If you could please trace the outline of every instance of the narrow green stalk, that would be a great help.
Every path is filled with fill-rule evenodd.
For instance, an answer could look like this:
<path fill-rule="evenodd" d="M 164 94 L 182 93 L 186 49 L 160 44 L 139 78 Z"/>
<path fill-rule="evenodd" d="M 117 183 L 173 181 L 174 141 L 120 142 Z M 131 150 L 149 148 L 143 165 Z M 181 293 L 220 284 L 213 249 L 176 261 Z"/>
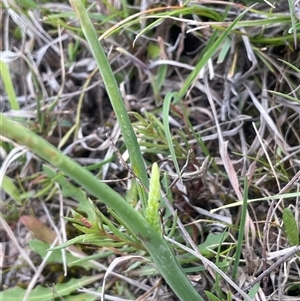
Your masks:
<path fill-rule="evenodd" d="M 250 7 L 247 9 L 238 16 L 232 23 L 218 38 L 203 54 L 203 55 L 200 60 L 195 67 L 195 69 L 193 70 L 185 81 L 181 89 L 178 93 L 179 97 L 183 97 L 186 93 L 192 84 L 197 78 L 202 68 L 206 65 L 208 61 L 214 54 L 223 41 L 227 38 L 236 24 L 248 11 L 252 7 Z"/>
<path fill-rule="evenodd" d="M 297 38 L 297 30 L 296 23 L 295 12 L 295 8 L 296 2 L 293 0 L 288 0 L 290 12 L 292 27 L 294 42 L 294 46 L 296 50 L 297 48 L 297 43 L 298 45 Z"/>
<path fill-rule="evenodd" d="M 116 192 L 107 185 L 97 180 L 92 174 L 70 158 L 65 155 L 45 140 L 18 123 L 12 121 L 0 113 L 0 123 L 3 135 L 21 145 L 27 146 L 34 153 L 50 163 L 79 184 L 82 188 L 101 200 L 109 207 L 116 212 L 130 231 L 136 234 L 140 239 L 151 256 L 161 274 L 173 290 L 180 300 L 189 301 L 203 301 L 202 297 L 200 296 L 187 278 L 172 251 L 167 243 L 142 216 L 141 214 L 136 211 Z"/>
<path fill-rule="evenodd" d="M 12 110 L 18 110 L 20 109 L 19 104 L 17 100 L 14 88 L 9 70 L 9 69 L 5 62 L 0 59 L 0 73 L 2 77 L 6 92 L 8 96 L 9 103 Z"/>
<path fill-rule="evenodd" d="M 164 129 L 169 148 L 176 172 L 177 173 L 180 180 L 181 180 L 181 174 L 174 147 L 170 130 L 169 121 L 169 111 L 171 102 L 174 96 L 175 99 L 176 97 L 177 96 L 173 94 L 175 93 L 168 92 L 165 97 L 164 99 L 163 110 L 163 121 Z"/>
<path fill-rule="evenodd" d="M 121 128 L 122 134 L 127 148 L 134 173 L 144 186 L 148 188 L 148 178 L 143 158 L 141 154 L 135 133 L 132 126 L 117 83 L 104 51 L 98 40 L 98 37 L 91 21 L 81 0 L 69 0 L 74 9 L 80 22 L 84 34 L 90 46 L 90 49 L 96 61 L 110 100 L 115 113 Z M 145 193 L 141 187 L 139 187 L 139 193 L 145 210 L 146 202 L 146 197 Z"/>
<path fill-rule="evenodd" d="M 244 237 L 244 233 L 246 218 L 247 214 L 248 196 L 248 180 L 247 176 L 245 176 L 244 185 L 244 195 L 242 207 L 242 211 L 240 223 L 239 228 L 238 242 L 237 243 L 235 257 L 233 270 L 232 274 L 233 276 L 233 280 L 235 280 L 237 276 L 238 268 L 239 267 L 242 250 L 242 245 Z"/>

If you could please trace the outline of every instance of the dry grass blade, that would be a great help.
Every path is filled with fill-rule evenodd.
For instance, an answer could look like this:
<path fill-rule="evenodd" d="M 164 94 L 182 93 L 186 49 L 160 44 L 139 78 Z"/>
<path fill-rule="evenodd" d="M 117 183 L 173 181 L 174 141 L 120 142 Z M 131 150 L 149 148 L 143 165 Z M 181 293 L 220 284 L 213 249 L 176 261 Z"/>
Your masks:
<path fill-rule="evenodd" d="M 13 244 L 18 250 L 20 254 L 32 269 L 36 272 L 37 270 L 35 265 L 24 249 L 19 244 L 18 239 L 15 235 L 6 221 L 3 217 L 2 213 L 0 216 L 0 222 L 3 228 L 6 232 Z"/>
<path fill-rule="evenodd" d="M 109 266 L 105 273 L 103 281 L 101 297 L 101 301 L 104 301 L 105 299 L 105 286 L 107 278 L 113 271 L 116 267 L 118 265 L 124 262 L 130 261 L 134 259 L 135 260 L 144 261 L 146 260 L 147 262 L 147 259 L 141 256 L 134 256 L 131 255 L 127 256 L 123 256 L 119 258 L 115 258 Z"/>
<path fill-rule="evenodd" d="M 46 265 L 46 263 L 52 252 L 50 250 L 45 257 L 43 259 L 41 263 L 37 268 L 27 287 L 26 291 L 23 297 L 22 301 L 27 301 L 29 298 L 33 288 L 35 287 L 38 281 L 38 280 L 41 276 L 42 272 L 44 269 Z M 57 240 L 54 240 L 51 246 L 52 248 L 57 242 Z"/>
<path fill-rule="evenodd" d="M 243 296 L 244 300 L 251 301 L 252 301 L 252 298 L 251 298 L 237 285 L 227 275 L 214 264 L 205 257 L 201 255 L 202 254 L 198 251 L 199 252 L 194 252 L 194 251 L 175 241 L 167 237 L 165 237 L 165 239 L 185 250 L 190 253 L 197 257 L 206 266 L 208 270 L 212 270 L 213 272 L 218 274 L 222 276 L 222 278 L 228 282 L 233 288 L 235 288 L 238 293 L 242 296 Z"/>
<path fill-rule="evenodd" d="M 124 103 L 136 135 L 146 168 L 157 162 L 161 172 L 161 230 L 190 281 L 201 274 L 201 282 L 193 287 L 199 292 L 210 291 L 209 300 L 250 300 L 241 291 L 246 285 L 256 283 L 254 300 L 299 300 L 299 269 L 297 247 L 290 248 L 289 231 L 285 231 L 283 213 L 290 207 L 295 223 L 299 223 L 299 189 L 297 183 L 300 175 L 299 76 L 300 57 L 296 48 L 300 36 L 298 24 L 300 1 L 260 1 L 251 8 L 252 1 L 231 2 L 210 0 L 175 2 L 168 6 L 151 1 L 89 1 L 80 1 L 96 31 L 95 43 L 101 42 Z M 87 272 L 99 276 L 95 283 L 77 290 L 78 299 L 88 293 L 90 298 L 123 301 L 128 299 L 145 300 L 174 300 L 178 298 L 164 282 L 141 243 L 139 233 L 130 232 L 122 220 L 100 200 L 88 194 L 57 170 L 52 178 L 47 176 L 42 160 L 6 137 L 2 130 L 0 147 L 1 167 L 0 176 L 1 188 L 0 297 L 21 283 L 24 294 L 14 301 L 30 300 L 43 279 L 48 286 L 57 285 L 58 278 L 48 283 L 48 267 L 53 265 L 48 259 L 57 258 L 64 280 L 74 279 L 73 264 L 89 267 Z M 141 200 L 135 181 L 137 174 L 120 129 L 123 125 L 117 120 L 93 54 L 94 49 L 86 39 L 72 6 L 66 3 L 3 0 L 0 20 L 3 28 L 0 34 L 0 58 L 8 69 L 0 69 L 0 108 L 5 116 L 20 123 L 58 148 L 124 197 L 134 210 L 141 214 Z M 71 225 L 70 211 L 77 211 L 81 219 L 74 224 L 86 232 L 98 229 L 100 244 L 70 245 L 64 250 L 50 253 L 36 248 L 33 238 L 58 245 L 83 234 Z M 82 204 L 80 197 L 88 197 L 99 211 L 91 222 L 91 214 Z M 228 278 L 235 260 L 238 260 L 237 288 Z M 163 112 L 164 99 L 169 92 L 175 97 L 170 100 L 168 115 Z M 243 185 L 244 177 L 248 176 L 248 200 Z M 245 210 L 245 226 L 241 229 L 241 209 Z M 163 117 L 169 128 L 167 143 Z M 241 242 L 241 256 L 237 255 L 237 242 Z M 63 186 L 60 177 L 70 185 Z M 75 296 L 71 294 L 62 298 L 70 299 Z M 171 145 L 175 151 L 170 158 Z"/>

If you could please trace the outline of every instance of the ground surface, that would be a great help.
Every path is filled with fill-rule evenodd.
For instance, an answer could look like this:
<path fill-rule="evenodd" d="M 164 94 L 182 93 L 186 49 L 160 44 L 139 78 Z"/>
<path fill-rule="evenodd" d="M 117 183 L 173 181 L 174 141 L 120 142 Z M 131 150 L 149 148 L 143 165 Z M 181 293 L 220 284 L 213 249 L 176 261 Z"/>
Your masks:
<path fill-rule="evenodd" d="M 231 29 L 218 47 L 212 51 L 216 40 L 251 3 L 237 2 L 230 4 L 220 1 L 195 1 L 186 6 L 188 11 L 181 10 L 177 3 L 166 3 L 130 1 L 97 1 L 88 4 L 90 16 L 99 36 L 106 36 L 101 42 L 107 54 L 135 130 L 147 167 L 157 161 L 162 174 L 166 174 L 167 180 L 162 186 L 190 237 L 203 254 L 230 276 L 232 272 L 239 232 L 244 232 L 236 282 L 244 291 L 259 278 L 260 288 L 255 300 L 300 300 L 300 271 L 298 255 L 286 248 L 299 244 L 298 226 L 299 222 L 298 180 L 300 143 L 300 107 L 299 2 L 277 1 L 274 8 L 262 1 L 247 12 L 238 25 Z M 1 57 L 8 63 L 18 106 L 13 109 L 4 83 L 1 88 L 1 111 L 12 118 L 21 117 L 25 125 L 93 172 L 95 176 L 123 195 L 139 210 L 139 204 L 131 173 L 119 157 L 127 158 L 120 128 L 92 54 L 70 5 L 66 2 L 59 3 L 42 1 L 36 6 L 29 1 L 19 4 L 3 0 L 1 15 Z M 85 209 L 78 207 L 78 191 L 75 184 L 70 181 L 72 194 L 65 193 L 66 186 L 52 179 L 43 166 L 44 162 L 28 152 L 24 154 L 2 134 L 1 152 L 2 170 L 13 183 L 16 190 L 13 194 L 5 183 L 1 193 L 2 225 L 0 231 L 1 291 L 12 290 L 19 286 L 28 290 L 29 300 L 43 296 L 44 300 L 53 300 L 48 292 L 36 289 L 54 287 L 58 295 L 70 300 L 91 300 L 100 296 L 105 271 L 116 258 L 120 259 L 113 275 L 106 281 L 107 300 L 178 300 L 152 265 L 125 256 L 140 256 L 147 260 L 147 252 L 133 245 L 121 243 L 110 233 L 108 245 L 75 245 L 73 251 L 79 256 L 98 254 L 94 262 L 66 268 L 63 264 L 73 261 L 57 251 L 52 259 L 45 263 L 46 251 L 56 235 L 64 240 L 76 237 L 82 233 L 61 217 L 70 215 L 70 207 L 82 213 Z M 204 290 L 211 291 L 221 299 L 230 291 L 234 300 L 241 300 L 239 294 L 224 280 L 215 278 L 214 272 L 205 270 L 202 263 L 188 253 L 176 250 L 179 260 L 201 295 L 205 298 Z M 188 81 L 191 73 L 209 52 L 209 58 L 181 98 L 170 105 L 169 124 L 178 163 L 182 173 L 182 181 L 172 182 L 177 176 L 162 123 L 165 98 L 168 92 L 180 91 Z M 117 226 L 118 221 L 101 201 L 92 199 L 102 213 Z M 248 189 L 248 202 L 245 226 L 241 228 L 242 207 L 237 202 L 242 200 Z M 161 207 L 162 223 L 167 230 L 172 227 L 172 218 L 165 206 Z M 185 244 L 186 239 L 175 229 L 173 239 Z M 88 221 L 82 217 L 81 222 L 89 229 Z M 273 264 L 287 254 L 278 266 Z M 17 292 L 14 300 L 22 300 Z M 9 157 L 16 148 L 16 157 Z M 279 192 L 286 197 L 275 197 Z"/>

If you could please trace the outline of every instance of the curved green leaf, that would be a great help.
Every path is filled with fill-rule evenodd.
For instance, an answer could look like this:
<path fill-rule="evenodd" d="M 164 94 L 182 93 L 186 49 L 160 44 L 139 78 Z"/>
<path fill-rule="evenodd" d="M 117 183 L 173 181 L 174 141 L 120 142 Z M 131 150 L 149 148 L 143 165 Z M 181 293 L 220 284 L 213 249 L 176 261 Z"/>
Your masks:
<path fill-rule="evenodd" d="M 283 221 L 285 232 L 287 236 L 288 242 L 289 240 L 290 245 L 295 246 L 299 245 L 299 233 L 296 221 L 294 217 L 293 213 L 290 208 L 285 208 L 283 211 Z"/>
<path fill-rule="evenodd" d="M 44 287 L 39 285 L 32 290 L 26 301 L 52 301 L 54 297 L 61 297 L 69 295 L 76 290 L 94 282 L 104 276 L 102 275 L 97 275 L 95 276 L 85 276 L 78 279 L 72 279 L 65 283 L 60 283 L 51 288 L 49 287 Z M 15 287 L 10 289 L 0 292 L 0 300 L 21 301 L 26 291 L 26 290 L 19 287 Z"/>

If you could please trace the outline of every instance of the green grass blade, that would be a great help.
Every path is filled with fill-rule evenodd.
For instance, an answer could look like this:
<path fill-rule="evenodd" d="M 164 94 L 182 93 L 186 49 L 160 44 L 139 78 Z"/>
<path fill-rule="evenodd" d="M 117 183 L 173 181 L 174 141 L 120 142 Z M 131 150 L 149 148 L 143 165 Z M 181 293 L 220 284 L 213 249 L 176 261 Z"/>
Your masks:
<path fill-rule="evenodd" d="M 98 40 L 98 37 L 91 21 L 88 16 L 86 9 L 81 0 L 72 0 L 70 1 L 75 11 L 77 16 L 80 21 L 83 32 L 90 46 L 90 49 L 96 61 L 110 100 L 120 126 L 132 165 L 133 170 L 138 179 L 148 188 L 149 183 L 145 166 L 135 134 L 132 126 L 120 92 L 116 81 L 104 51 Z M 144 193 L 139 186 L 139 192 L 145 209 L 146 199 L 145 191 Z"/>
<path fill-rule="evenodd" d="M 267 90 L 267 92 L 269 92 L 273 94 L 284 98 L 293 102 L 300 104 L 300 100 L 294 97 L 288 95 L 284 93 L 279 92 L 270 90 Z"/>
<path fill-rule="evenodd" d="M 20 194 L 20 192 L 18 188 L 14 183 L 12 179 L 5 175 L 4 176 L 2 182 L 1 188 L 9 195 L 18 203 L 21 205 L 22 203 L 22 198 Z"/>
<path fill-rule="evenodd" d="M 0 59 L 0 73 L 2 77 L 5 88 L 8 98 L 9 103 L 12 110 L 19 110 L 20 108 L 19 104 L 17 100 L 14 88 L 12 81 L 11 75 L 10 74 L 9 69 L 5 62 Z"/>
<path fill-rule="evenodd" d="M 293 213 L 290 208 L 285 208 L 283 211 L 283 215 L 282 220 L 283 218 L 283 223 L 286 235 L 289 242 L 291 246 L 295 246 L 299 245 L 299 233 L 297 224 L 294 216 Z"/>
<path fill-rule="evenodd" d="M 175 170 L 179 177 L 179 179 L 181 179 L 181 175 L 179 166 L 178 164 L 172 139 L 169 126 L 169 111 L 171 102 L 173 98 L 174 93 L 168 92 L 165 97 L 164 99 L 163 108 L 163 121 L 164 129 L 169 148 L 173 162 L 174 162 Z"/>
<path fill-rule="evenodd" d="M 297 32 L 296 23 L 295 12 L 295 8 L 296 2 L 293 0 L 288 0 L 290 13 L 292 27 L 294 40 L 294 46 L 296 50 L 297 48 Z"/>
<path fill-rule="evenodd" d="M 61 171 L 78 183 L 82 188 L 104 202 L 109 207 L 117 213 L 131 232 L 135 233 L 148 251 L 156 265 L 157 268 L 166 281 L 181 300 L 188 301 L 204 301 L 198 293 L 187 278 L 172 251 L 167 243 L 142 216 L 140 213 L 134 210 L 131 205 L 126 202 L 124 198 L 115 191 L 105 184 L 96 179 L 93 174 L 86 170 L 72 159 L 66 156 L 47 141 L 35 134 L 18 123 L 12 121 L 0 113 L 0 122 L 3 133 L 7 138 L 11 139 L 21 145 L 27 146 L 34 153 L 58 168 Z"/>
<path fill-rule="evenodd" d="M 300 69 L 297 68 L 297 67 L 290 63 L 284 60 L 280 59 L 277 59 L 287 65 L 295 71 L 300 75 Z"/>
<path fill-rule="evenodd" d="M 73 292 L 82 287 L 92 283 L 102 277 L 100 274 L 95 276 L 85 276 L 78 279 L 72 279 L 66 283 L 62 283 L 56 284 L 53 288 L 49 287 L 44 287 L 39 285 L 32 290 L 29 297 L 25 300 L 30 301 L 41 301 L 39 300 L 47 301 L 52 301 L 54 296 L 60 297 L 69 295 Z M 12 288 L 1 292 L 0 293 L 0 300 L 18 301 L 22 300 L 22 296 L 25 294 L 26 290 L 16 286 Z"/>
<path fill-rule="evenodd" d="M 233 280 L 235 280 L 237 276 L 238 272 L 238 268 L 240 264 L 240 260 L 242 251 L 242 245 L 244 236 L 244 232 L 246 220 L 247 212 L 248 190 L 248 179 L 246 175 L 244 183 L 244 195 L 242 207 L 242 211 L 240 223 L 239 228 L 238 242 L 237 243 L 233 270 L 232 274 L 233 276 Z"/>
<path fill-rule="evenodd" d="M 198 63 L 197 64 L 195 68 L 190 74 L 186 80 L 183 86 L 179 92 L 179 96 L 182 97 L 184 96 L 193 82 L 195 80 L 196 80 L 201 70 L 206 64 L 216 51 L 223 41 L 227 39 L 228 35 L 229 35 L 236 24 L 248 11 L 251 7 L 249 7 L 249 8 L 242 12 L 232 23 L 219 37 L 204 53 L 202 57 Z"/>
<path fill-rule="evenodd" d="M 210 301 L 223 301 L 217 297 L 210 292 L 209 291 L 205 291 L 205 293 Z"/>

